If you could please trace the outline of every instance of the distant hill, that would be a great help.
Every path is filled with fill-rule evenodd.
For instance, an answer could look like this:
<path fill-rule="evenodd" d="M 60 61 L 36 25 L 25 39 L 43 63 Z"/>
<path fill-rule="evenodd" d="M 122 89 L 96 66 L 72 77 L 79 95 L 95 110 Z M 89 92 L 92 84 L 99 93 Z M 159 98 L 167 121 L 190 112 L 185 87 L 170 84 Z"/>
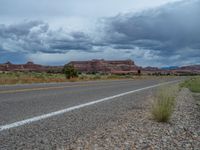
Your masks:
<path fill-rule="evenodd" d="M 32 62 L 28 62 L 25 64 L 12 64 L 11 62 L 7 62 L 3 64 L 0 64 L 0 71 L 11 71 L 15 72 L 16 71 L 31 72 L 31 71 L 38 72 L 42 72 L 57 73 L 61 73 L 63 68 L 63 66 L 45 66 L 37 64 L 35 64 Z"/>
<path fill-rule="evenodd" d="M 185 75 L 198 75 L 196 74 L 200 75 L 200 65 L 192 65 L 188 66 L 183 66 L 176 69 L 171 70 L 175 72 L 178 74 Z"/>
<path fill-rule="evenodd" d="M 180 67 L 178 66 L 168 66 L 166 67 L 161 67 L 161 69 L 168 70 L 178 69 Z"/>
<path fill-rule="evenodd" d="M 81 73 L 102 73 L 123 74 L 136 74 L 141 71 L 142 74 L 157 75 L 193 75 L 200 74 L 200 65 L 192 65 L 179 67 L 177 66 L 172 66 L 162 67 L 162 68 L 147 66 L 149 67 L 140 67 L 135 64 L 134 61 L 130 60 L 111 60 L 113 61 L 100 59 L 100 60 L 79 61 L 73 61 L 68 64 L 75 66 L 74 67 Z M 0 64 L 0 70 L 1 72 L 6 71 L 32 71 L 39 72 L 58 73 L 62 73 L 63 66 L 45 66 L 37 64 L 35 64 L 32 62 L 28 62 L 25 64 L 13 64 L 10 62 L 6 62 L 8 63 Z"/>
<path fill-rule="evenodd" d="M 200 70 L 200 65 L 191 65 L 189 66 L 184 66 L 180 67 L 180 69 L 191 70 Z"/>

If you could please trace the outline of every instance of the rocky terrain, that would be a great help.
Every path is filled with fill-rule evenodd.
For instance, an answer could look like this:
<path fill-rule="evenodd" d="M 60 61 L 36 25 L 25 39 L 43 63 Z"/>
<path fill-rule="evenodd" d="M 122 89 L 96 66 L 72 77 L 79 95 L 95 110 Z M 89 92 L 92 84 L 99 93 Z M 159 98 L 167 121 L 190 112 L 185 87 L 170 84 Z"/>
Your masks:
<path fill-rule="evenodd" d="M 106 150 L 114 149 L 119 150 L 124 149 L 128 150 L 141 149 L 181 149 L 191 149 L 198 150 L 200 146 L 200 118 L 199 107 L 188 89 L 183 89 L 179 94 L 176 101 L 176 107 L 173 115 L 169 123 L 159 123 L 153 120 L 149 112 L 150 110 L 150 100 L 145 102 L 142 106 L 132 110 L 125 114 L 117 121 L 112 121 L 108 122 L 106 128 L 100 128 L 89 134 L 85 136 L 79 138 L 73 143 L 68 147 L 61 147 L 58 149 L 77 149 L 81 150 L 85 149 Z"/>

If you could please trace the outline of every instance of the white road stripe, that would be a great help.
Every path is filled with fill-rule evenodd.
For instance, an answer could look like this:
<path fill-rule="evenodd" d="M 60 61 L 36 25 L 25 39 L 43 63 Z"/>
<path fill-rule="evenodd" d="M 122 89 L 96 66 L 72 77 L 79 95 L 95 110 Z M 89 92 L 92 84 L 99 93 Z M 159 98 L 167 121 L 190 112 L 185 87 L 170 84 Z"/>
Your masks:
<path fill-rule="evenodd" d="M 82 104 L 75 106 L 64 109 L 57 111 L 42 115 L 31 118 L 16 122 L 9 124 L 5 124 L 7 125 L 0 126 L 0 132 L 6 130 L 17 127 L 27 124 L 29 124 L 38 121 L 55 116 L 63 114 L 67 112 L 69 112 L 73 110 L 79 109 L 84 107 L 96 104 L 102 102 L 110 100 L 116 98 L 120 97 L 133 93 L 145 90 L 152 88 L 154 88 L 163 85 L 173 83 L 180 81 L 181 80 L 178 80 L 174 81 L 166 82 L 150 86 L 134 90 L 119 94 L 112 96 L 97 100 L 83 104 Z"/>

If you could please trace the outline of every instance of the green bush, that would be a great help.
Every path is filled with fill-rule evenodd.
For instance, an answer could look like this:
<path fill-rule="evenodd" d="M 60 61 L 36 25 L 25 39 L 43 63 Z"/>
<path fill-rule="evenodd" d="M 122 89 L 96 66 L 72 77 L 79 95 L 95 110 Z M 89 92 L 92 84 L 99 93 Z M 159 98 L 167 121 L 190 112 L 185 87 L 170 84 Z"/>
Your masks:
<path fill-rule="evenodd" d="M 63 71 L 67 79 L 72 79 L 70 78 L 78 77 L 78 73 L 74 67 L 73 65 L 65 65 L 63 69 Z"/>

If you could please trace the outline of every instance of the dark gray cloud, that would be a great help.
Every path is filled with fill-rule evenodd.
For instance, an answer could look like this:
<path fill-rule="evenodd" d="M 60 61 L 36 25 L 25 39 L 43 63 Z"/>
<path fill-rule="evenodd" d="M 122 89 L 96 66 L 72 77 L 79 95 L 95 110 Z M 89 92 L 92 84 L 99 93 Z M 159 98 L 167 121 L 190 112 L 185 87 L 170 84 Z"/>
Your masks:
<path fill-rule="evenodd" d="M 48 29 L 48 27 L 45 23 L 44 25 L 43 22 L 39 21 L 31 21 L 23 23 L 8 25 L 9 26 L 1 25 L 0 28 L 1 37 L 8 38 L 23 37 L 29 35 L 31 31 L 34 27 L 40 27 L 41 31 L 44 29 Z"/>
<path fill-rule="evenodd" d="M 82 32 L 73 32 L 68 35 L 69 37 L 70 35 L 70 38 L 56 37 L 56 38 L 52 35 L 49 37 L 54 37 L 49 40 L 49 45 L 52 49 L 63 50 L 92 50 L 92 45 L 91 40 L 89 36 Z"/>
<path fill-rule="evenodd" d="M 72 32 L 68 33 L 62 29 L 56 30 L 52 30 L 50 29 L 48 24 L 41 21 L 26 21 L 19 24 L 5 25 L 0 25 L 0 46 L 1 50 L 10 51 L 8 52 L 14 51 L 32 53 L 36 52 L 55 53 L 64 53 L 68 51 L 69 50 L 90 50 L 92 49 L 92 45 L 91 40 L 89 36 L 82 32 Z"/>
<path fill-rule="evenodd" d="M 127 13 L 129 14 L 118 15 L 114 17 L 106 19 L 107 24 L 105 28 L 106 34 L 104 38 L 110 45 L 117 49 L 127 49 L 137 47 L 154 51 L 158 51 L 160 56 L 163 56 L 167 58 L 170 56 L 178 55 L 182 58 L 192 59 L 192 57 L 200 57 L 200 22 L 199 16 L 200 14 L 200 0 L 188 0 L 165 5 L 156 9 L 148 10 L 141 13 L 135 14 Z M 195 60 L 199 62 L 200 60 Z"/>
<path fill-rule="evenodd" d="M 108 18 L 100 19 L 97 26 L 99 28 L 91 34 L 89 34 L 83 31 L 72 32 L 66 32 L 63 28 L 53 30 L 48 23 L 41 21 L 24 21 L 20 23 L 8 25 L 0 24 L 0 54 L 5 56 L 6 60 L 11 53 L 22 53 L 25 60 L 25 55 L 31 54 L 41 55 L 41 52 L 45 57 L 48 53 L 52 56 L 54 54 L 60 58 L 62 53 L 64 58 L 67 52 L 76 59 L 75 54 L 80 51 L 82 55 L 76 58 L 84 57 L 88 59 L 87 55 L 98 57 L 93 54 L 97 54 L 103 58 L 130 58 L 135 60 L 141 65 L 179 65 L 191 63 L 200 63 L 200 21 L 199 17 L 200 13 L 200 0 L 185 0 L 177 2 L 168 4 L 158 8 L 148 10 L 138 13 L 132 13 L 120 14 L 116 16 Z M 103 54 L 110 55 L 103 57 Z M 71 53 L 75 50 L 74 54 Z"/>

